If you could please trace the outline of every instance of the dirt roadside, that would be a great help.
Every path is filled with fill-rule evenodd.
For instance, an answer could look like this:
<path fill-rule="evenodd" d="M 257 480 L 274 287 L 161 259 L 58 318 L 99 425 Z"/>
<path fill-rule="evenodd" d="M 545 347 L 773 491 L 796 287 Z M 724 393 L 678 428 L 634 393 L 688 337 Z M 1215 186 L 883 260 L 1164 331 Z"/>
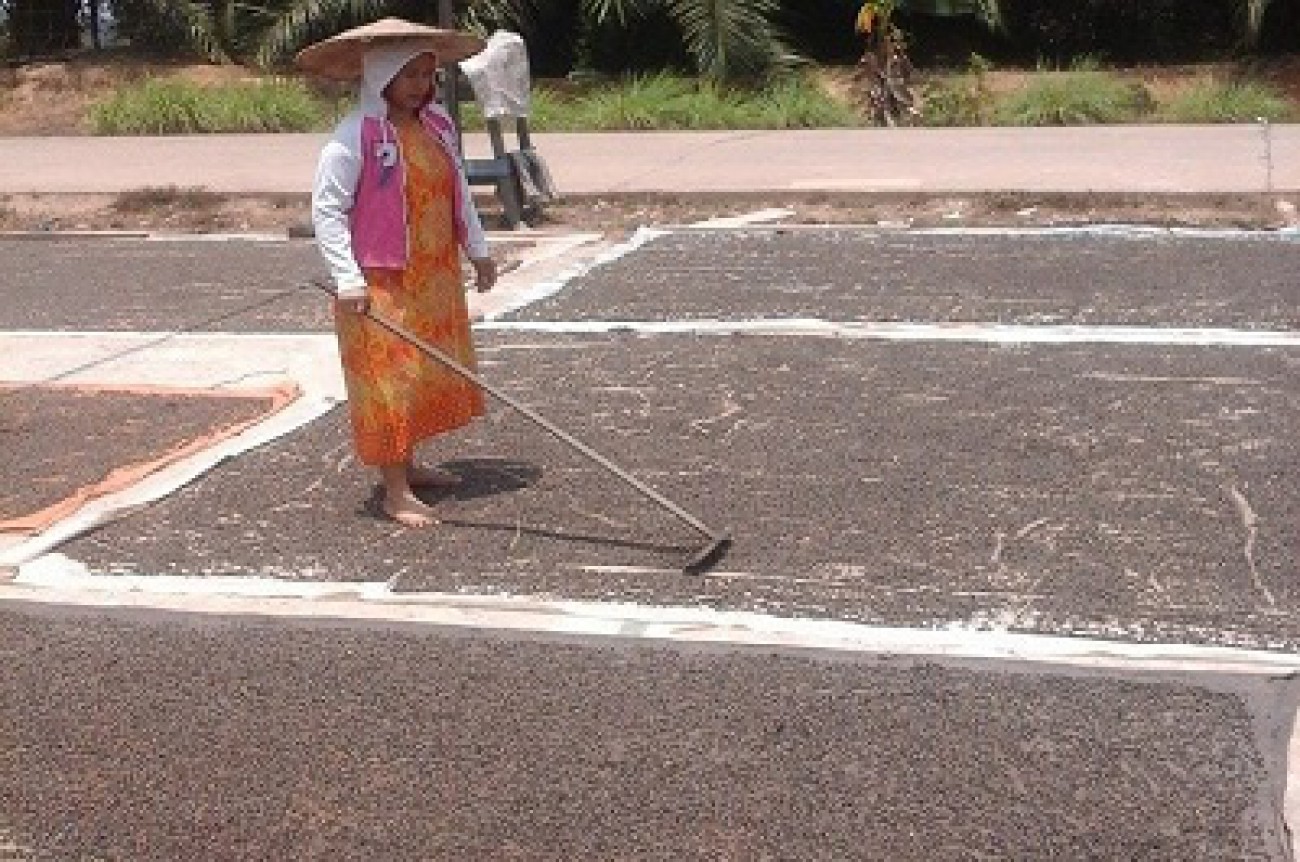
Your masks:
<path fill-rule="evenodd" d="M 643 195 L 571 197 L 547 208 L 532 224 L 538 228 L 623 234 L 639 226 L 677 225 L 771 208 L 791 209 L 787 222 L 821 224 L 861 224 L 900 227 L 1046 226 L 1100 223 L 1265 229 L 1300 226 L 1295 201 L 1260 195 L 942 194 L 938 195 L 809 193 L 799 194 L 651 196 Z M 32 233 L 93 231 L 309 233 L 307 195 L 226 196 L 199 189 L 141 189 L 119 195 L 42 195 L 0 196 L 0 231 Z M 151 78 L 175 78 L 205 86 L 252 80 L 255 73 L 238 66 L 160 62 L 105 55 L 0 69 L 0 136 L 86 135 L 89 106 L 119 86 Z M 1126 72 L 1152 89 L 1174 89 L 1240 69 L 1204 64 L 1133 69 Z M 1293 57 L 1254 70 L 1300 102 L 1300 57 Z M 1027 71 L 997 70 L 993 84 L 1002 89 L 1023 84 Z M 481 209 L 490 228 L 500 226 L 500 208 L 491 197 L 483 197 Z M 833 89 L 837 70 L 822 72 Z"/>
<path fill-rule="evenodd" d="M 1013 194 L 1009 193 L 926 195 L 875 194 L 757 194 L 617 195 L 567 198 L 549 206 L 520 231 L 532 229 L 585 231 L 620 236 L 642 226 L 682 225 L 776 208 L 790 210 L 780 221 L 803 224 L 850 224 L 886 227 L 1033 227 L 1112 223 L 1173 227 L 1235 228 L 1264 230 L 1300 227 L 1296 202 L 1270 195 Z M 0 195 L 0 232 L 32 234 L 99 231 L 206 233 L 249 232 L 305 236 L 311 234 L 308 195 L 230 196 L 194 189 L 158 188 L 113 195 Z M 502 228 L 500 208 L 491 197 L 482 197 L 479 205 L 488 229 Z"/>

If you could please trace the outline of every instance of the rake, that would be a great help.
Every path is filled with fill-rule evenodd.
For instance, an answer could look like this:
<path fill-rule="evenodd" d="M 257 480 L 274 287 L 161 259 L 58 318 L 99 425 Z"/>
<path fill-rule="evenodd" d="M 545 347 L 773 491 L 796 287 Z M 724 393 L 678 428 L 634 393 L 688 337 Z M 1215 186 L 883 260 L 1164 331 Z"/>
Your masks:
<path fill-rule="evenodd" d="M 705 542 L 693 551 L 680 566 L 684 573 L 695 575 L 704 573 L 720 561 L 732 543 L 729 533 L 712 529 L 700 519 L 615 463 L 532 409 L 485 381 L 458 361 L 393 321 L 367 310 L 365 316 L 379 326 L 470 382 L 613 475 L 705 537 Z M 334 292 L 329 286 L 319 281 L 312 281 L 311 285 L 333 296 Z"/>

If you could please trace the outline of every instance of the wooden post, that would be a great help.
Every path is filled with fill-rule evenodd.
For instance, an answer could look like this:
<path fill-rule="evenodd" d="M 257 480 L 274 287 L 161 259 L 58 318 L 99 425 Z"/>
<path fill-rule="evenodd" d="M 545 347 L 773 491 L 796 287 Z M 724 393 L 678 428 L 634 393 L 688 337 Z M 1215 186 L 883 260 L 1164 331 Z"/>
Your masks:
<path fill-rule="evenodd" d="M 455 63 L 443 65 L 443 95 L 444 105 L 451 115 L 456 128 L 458 148 L 463 152 L 463 142 L 461 128 L 459 105 L 460 100 L 459 87 L 459 66 Z M 456 26 L 454 10 L 454 0 L 438 0 L 438 26 L 447 29 L 454 29 Z"/>

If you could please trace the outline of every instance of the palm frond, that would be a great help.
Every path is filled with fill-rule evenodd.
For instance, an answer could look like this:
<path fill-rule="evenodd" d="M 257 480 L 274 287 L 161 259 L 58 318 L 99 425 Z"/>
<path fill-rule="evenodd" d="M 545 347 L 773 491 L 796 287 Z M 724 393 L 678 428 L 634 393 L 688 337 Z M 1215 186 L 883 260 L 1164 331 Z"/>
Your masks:
<path fill-rule="evenodd" d="M 464 24 L 472 29 L 484 32 L 496 29 L 504 29 L 523 34 L 531 33 L 536 26 L 538 3 L 545 0 L 474 0 L 465 12 Z"/>
<path fill-rule="evenodd" d="M 384 0 L 301 0 L 287 8 L 260 34 L 253 52 L 256 64 L 265 67 L 273 67 L 287 63 L 298 50 L 315 41 L 335 34 L 343 30 L 379 17 L 391 4 Z"/>
<path fill-rule="evenodd" d="M 670 14 L 681 29 L 686 48 L 701 74 L 720 80 L 758 77 L 769 71 L 786 50 L 773 22 L 779 7 L 779 0 L 666 0 Z"/>
<path fill-rule="evenodd" d="M 597 24 L 603 24 L 611 21 L 621 25 L 626 25 L 651 9 L 664 5 L 658 0 L 582 0 L 581 7 L 584 15 Z"/>
<path fill-rule="evenodd" d="M 211 62 L 230 62 L 231 58 L 222 39 L 221 29 L 209 6 L 193 0 L 141 0 L 140 10 L 145 18 L 155 18 L 160 21 L 175 22 L 185 44 L 181 46 L 200 54 Z"/>

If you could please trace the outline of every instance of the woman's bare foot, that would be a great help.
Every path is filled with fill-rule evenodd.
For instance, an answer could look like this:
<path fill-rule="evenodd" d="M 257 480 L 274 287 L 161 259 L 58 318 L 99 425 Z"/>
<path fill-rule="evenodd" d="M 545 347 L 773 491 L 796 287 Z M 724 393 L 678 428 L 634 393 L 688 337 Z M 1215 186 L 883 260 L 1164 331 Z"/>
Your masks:
<path fill-rule="evenodd" d="M 442 468 L 418 466 L 413 466 L 408 469 L 408 479 L 411 485 L 415 486 L 441 488 L 454 488 L 460 486 L 463 482 L 462 477 L 456 473 Z"/>
<path fill-rule="evenodd" d="M 386 515 L 401 524 L 411 527 L 424 527 L 433 525 L 438 523 L 434 509 L 420 500 L 412 494 L 403 494 L 395 497 L 386 495 L 382 508 Z"/>

